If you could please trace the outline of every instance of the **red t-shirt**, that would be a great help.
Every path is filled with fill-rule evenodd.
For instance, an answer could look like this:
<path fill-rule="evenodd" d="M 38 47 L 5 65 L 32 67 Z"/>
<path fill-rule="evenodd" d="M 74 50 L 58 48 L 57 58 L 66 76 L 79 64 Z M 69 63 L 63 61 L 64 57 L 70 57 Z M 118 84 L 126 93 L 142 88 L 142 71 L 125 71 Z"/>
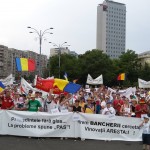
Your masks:
<path fill-rule="evenodd" d="M 7 109 L 12 107 L 13 105 L 14 107 L 14 103 L 11 97 L 7 97 L 3 96 L 2 98 L 1 96 L 2 102 L 1 110 L 2 109 Z"/>
<path fill-rule="evenodd" d="M 135 110 L 135 111 L 139 111 L 141 112 L 137 112 L 136 115 L 137 118 L 141 118 L 142 113 L 143 114 L 147 114 L 148 108 L 146 104 L 141 104 L 143 105 L 138 104 L 140 105 L 136 105 Z M 144 110 L 145 111 L 140 111 L 140 110 Z"/>
<path fill-rule="evenodd" d="M 116 112 L 120 113 L 121 105 L 123 105 L 124 104 L 123 100 L 121 100 L 115 99 L 113 102 L 114 110 L 115 108 Z M 120 105 L 118 105 L 119 103 Z"/>

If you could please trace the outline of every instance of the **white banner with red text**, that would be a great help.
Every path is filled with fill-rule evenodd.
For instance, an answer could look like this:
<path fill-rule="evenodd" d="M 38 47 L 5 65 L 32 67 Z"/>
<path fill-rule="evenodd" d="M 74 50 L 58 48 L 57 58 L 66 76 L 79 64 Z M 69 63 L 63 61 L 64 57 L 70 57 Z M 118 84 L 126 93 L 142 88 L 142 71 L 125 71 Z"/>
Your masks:
<path fill-rule="evenodd" d="M 142 139 L 142 129 L 139 128 L 140 123 L 142 122 L 141 119 L 137 118 L 121 117 L 110 115 L 110 116 L 94 114 L 74 113 L 70 112 L 70 113 L 51 114 L 43 112 L 36 112 L 18 111 L 8 110 L 10 111 L 0 110 L 0 134 L 5 135 L 27 136 L 34 137 L 66 137 L 71 138 L 78 137 L 87 139 L 106 140 L 110 140 L 133 141 L 141 141 Z"/>

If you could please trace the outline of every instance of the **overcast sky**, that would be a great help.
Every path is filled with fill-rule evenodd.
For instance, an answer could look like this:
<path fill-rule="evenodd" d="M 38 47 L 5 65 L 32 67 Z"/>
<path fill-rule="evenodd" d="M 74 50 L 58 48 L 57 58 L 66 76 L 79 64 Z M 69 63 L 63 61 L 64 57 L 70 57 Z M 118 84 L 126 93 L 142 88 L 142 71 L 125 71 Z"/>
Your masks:
<path fill-rule="evenodd" d="M 37 38 L 36 34 L 29 34 L 30 29 L 27 29 L 27 25 L 37 29 L 38 31 L 40 30 L 44 31 L 46 29 L 50 27 L 54 28 L 52 36 L 48 34 L 44 36 L 47 40 L 43 41 L 42 48 L 42 53 L 48 55 L 50 54 L 49 49 L 54 46 L 47 42 L 53 42 L 59 45 L 66 41 L 71 45 L 69 50 L 75 51 L 79 54 L 85 53 L 85 51 L 93 49 L 96 47 L 96 25 L 97 5 L 103 2 L 103 0 L 0 0 L 0 44 L 13 48 L 21 50 L 31 50 L 39 53 L 39 42 Z M 126 45 L 126 49 L 131 49 L 139 53 L 150 50 L 150 37 L 149 39 L 150 31 L 150 12 L 149 8 L 150 4 L 150 0 L 116 0 L 117 2 L 121 2 L 126 4 L 127 10 L 127 20 Z"/>

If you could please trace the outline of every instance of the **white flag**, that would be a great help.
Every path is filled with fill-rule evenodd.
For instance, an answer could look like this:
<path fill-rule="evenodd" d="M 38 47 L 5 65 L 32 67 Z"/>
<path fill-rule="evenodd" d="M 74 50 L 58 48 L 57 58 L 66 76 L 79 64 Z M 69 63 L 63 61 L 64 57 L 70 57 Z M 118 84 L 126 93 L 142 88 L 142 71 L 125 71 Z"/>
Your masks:
<path fill-rule="evenodd" d="M 20 87 L 21 93 L 28 94 L 29 90 L 32 90 L 33 92 L 37 91 L 42 92 L 42 95 L 45 96 L 48 94 L 47 92 L 40 90 L 36 88 L 34 88 L 23 78 L 21 78 L 21 83 Z"/>
<path fill-rule="evenodd" d="M 87 82 L 85 83 L 89 84 L 93 83 L 93 79 L 89 73 L 87 77 Z"/>
<path fill-rule="evenodd" d="M 141 79 L 138 79 L 139 88 L 150 88 L 150 81 L 145 81 Z"/>
<path fill-rule="evenodd" d="M 0 80 L 5 86 L 12 85 L 14 81 L 14 78 L 11 73 L 9 76 L 4 79 L 0 79 Z"/>
<path fill-rule="evenodd" d="M 93 85 L 103 84 L 103 76 L 101 75 L 95 79 L 93 79 L 88 73 L 87 82 L 85 83 Z"/>
<path fill-rule="evenodd" d="M 21 86 L 20 84 L 21 93 L 23 93 L 28 94 L 29 90 L 35 91 L 35 89 L 23 78 L 21 78 Z"/>

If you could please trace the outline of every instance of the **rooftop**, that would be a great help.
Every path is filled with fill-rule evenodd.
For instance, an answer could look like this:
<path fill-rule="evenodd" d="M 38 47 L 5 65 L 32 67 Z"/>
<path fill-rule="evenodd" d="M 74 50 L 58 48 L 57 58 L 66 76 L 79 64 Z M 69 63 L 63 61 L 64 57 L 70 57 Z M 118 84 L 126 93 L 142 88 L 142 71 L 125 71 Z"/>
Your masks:
<path fill-rule="evenodd" d="M 144 55 L 149 55 L 150 53 L 150 51 L 145 51 L 147 52 L 140 53 L 139 56 Z"/>
<path fill-rule="evenodd" d="M 125 4 L 117 2 L 115 2 L 111 0 L 104 0 L 108 3 L 113 3 L 121 5 L 125 5 Z"/>

